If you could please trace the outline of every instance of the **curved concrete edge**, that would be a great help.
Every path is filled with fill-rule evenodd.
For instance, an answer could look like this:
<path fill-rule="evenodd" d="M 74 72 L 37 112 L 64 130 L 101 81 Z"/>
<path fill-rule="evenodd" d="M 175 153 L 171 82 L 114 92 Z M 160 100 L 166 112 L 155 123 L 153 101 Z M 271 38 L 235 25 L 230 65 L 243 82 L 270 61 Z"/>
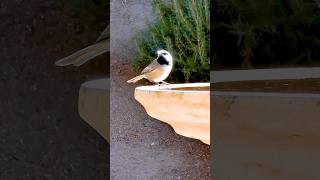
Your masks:
<path fill-rule="evenodd" d="M 109 81 L 108 77 L 103 79 L 92 80 L 82 84 L 80 88 L 79 93 L 78 109 L 80 117 L 99 133 L 103 137 L 110 143 L 110 127 L 109 122 L 110 118 L 109 107 L 109 98 L 110 100 L 109 93 Z"/>
<path fill-rule="evenodd" d="M 154 118 L 169 124 L 174 129 L 177 134 L 188 137 L 198 139 L 207 144 L 210 145 L 210 91 L 175 90 L 169 88 L 194 87 L 206 87 L 210 86 L 210 83 L 189 83 L 187 84 L 176 84 L 168 85 L 171 87 L 165 86 L 161 87 L 157 86 L 141 86 L 136 88 L 134 96 L 137 101 L 142 104 L 146 111 L 148 115 Z"/>
<path fill-rule="evenodd" d="M 240 81 L 259 80 L 273 80 L 294 79 L 299 79 L 316 78 L 320 78 L 320 67 L 303 67 L 299 68 L 281 68 L 263 69 L 241 70 L 218 71 L 211 71 L 210 73 L 210 77 L 211 83 L 224 82 Z"/>

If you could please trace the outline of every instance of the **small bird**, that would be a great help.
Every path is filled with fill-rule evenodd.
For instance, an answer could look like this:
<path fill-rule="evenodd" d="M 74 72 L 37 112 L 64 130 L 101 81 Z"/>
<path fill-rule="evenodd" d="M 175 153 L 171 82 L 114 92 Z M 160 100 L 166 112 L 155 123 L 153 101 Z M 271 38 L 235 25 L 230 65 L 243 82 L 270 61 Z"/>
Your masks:
<path fill-rule="evenodd" d="M 110 42 L 109 35 L 110 35 L 109 30 L 109 25 L 108 25 L 93 45 L 91 45 L 72 54 L 66 57 L 61 59 L 56 62 L 55 63 L 56 66 L 65 66 L 69 65 L 80 66 L 90 60 L 108 51 L 109 51 L 110 46 Z"/>
<path fill-rule="evenodd" d="M 158 50 L 157 53 L 158 57 L 154 60 L 145 68 L 143 70 L 140 75 L 133 78 L 127 81 L 127 83 L 134 83 L 144 78 L 159 85 L 161 84 L 159 83 L 169 84 L 163 81 L 169 76 L 169 75 L 173 67 L 173 59 L 171 55 L 168 51 L 161 49 L 162 50 Z"/>

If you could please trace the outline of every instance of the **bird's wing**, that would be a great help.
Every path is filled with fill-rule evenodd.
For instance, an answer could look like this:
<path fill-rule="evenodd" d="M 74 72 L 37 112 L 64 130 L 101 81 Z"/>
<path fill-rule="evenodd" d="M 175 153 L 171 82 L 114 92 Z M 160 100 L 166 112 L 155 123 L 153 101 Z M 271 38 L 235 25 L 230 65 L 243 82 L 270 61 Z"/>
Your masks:
<path fill-rule="evenodd" d="M 142 74 L 144 74 L 152 71 L 156 69 L 161 66 L 157 61 L 157 59 L 153 60 L 146 68 L 145 67 L 141 73 Z"/>
<path fill-rule="evenodd" d="M 110 25 L 108 25 L 104 30 L 97 40 L 95 41 L 98 42 L 105 39 L 109 38 L 110 34 Z"/>

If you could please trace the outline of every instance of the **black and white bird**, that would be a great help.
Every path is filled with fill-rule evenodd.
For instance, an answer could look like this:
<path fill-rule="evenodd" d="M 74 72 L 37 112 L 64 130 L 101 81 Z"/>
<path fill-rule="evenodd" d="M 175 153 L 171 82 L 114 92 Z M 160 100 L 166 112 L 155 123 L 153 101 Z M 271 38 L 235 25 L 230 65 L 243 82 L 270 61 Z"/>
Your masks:
<path fill-rule="evenodd" d="M 91 45 L 74 53 L 55 62 L 55 65 L 60 66 L 65 66 L 69 65 L 80 66 L 90 60 L 110 50 L 110 39 L 109 37 L 110 33 L 110 29 L 108 25 L 93 45 Z"/>
<path fill-rule="evenodd" d="M 169 75 L 173 67 L 173 58 L 169 52 L 165 50 L 161 49 L 163 50 L 158 50 L 157 53 L 158 57 L 154 60 L 145 68 L 143 70 L 140 75 L 133 78 L 127 81 L 129 83 L 134 83 L 144 78 L 159 85 L 161 84 L 159 83 L 169 84 L 163 81 L 169 76 Z"/>

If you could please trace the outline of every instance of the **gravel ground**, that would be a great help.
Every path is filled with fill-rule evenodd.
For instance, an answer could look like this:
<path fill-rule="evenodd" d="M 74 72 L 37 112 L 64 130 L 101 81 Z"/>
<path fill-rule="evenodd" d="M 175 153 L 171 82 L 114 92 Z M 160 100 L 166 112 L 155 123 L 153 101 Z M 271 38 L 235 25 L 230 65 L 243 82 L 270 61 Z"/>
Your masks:
<path fill-rule="evenodd" d="M 124 180 L 128 179 L 132 180 L 173 179 L 210 179 L 210 165 L 209 146 L 197 140 L 184 137 L 176 134 L 170 126 L 148 116 L 143 108 L 134 98 L 133 93 L 136 85 L 127 84 L 125 81 L 134 76 L 131 70 L 131 64 L 136 51 L 134 46 L 133 39 L 135 32 L 144 28 L 148 19 L 152 21 L 152 14 L 149 1 L 144 0 L 132 1 L 128 0 L 126 6 L 122 6 L 121 1 L 112 0 L 111 3 L 111 76 L 110 104 L 111 120 L 110 124 L 111 140 L 110 158 L 111 168 L 111 179 L 116 180 Z"/>
<path fill-rule="evenodd" d="M 100 136 L 79 117 L 77 108 L 78 92 L 80 84 L 89 79 L 106 75 L 107 69 L 107 64 L 105 60 L 108 56 L 101 56 L 97 60 L 79 68 L 68 67 L 60 68 L 54 66 L 54 61 L 78 49 L 86 46 L 98 36 L 100 32 L 76 32 L 80 20 L 61 13 L 56 1 L 35 0 L 29 1 L 23 1 L 1 0 L 0 5 L 0 59 L 0 167 L 0 180 L 9 180 L 50 179 L 54 180 L 73 179 L 79 180 L 84 179 L 106 179 L 109 175 L 109 147 L 106 141 Z"/>

